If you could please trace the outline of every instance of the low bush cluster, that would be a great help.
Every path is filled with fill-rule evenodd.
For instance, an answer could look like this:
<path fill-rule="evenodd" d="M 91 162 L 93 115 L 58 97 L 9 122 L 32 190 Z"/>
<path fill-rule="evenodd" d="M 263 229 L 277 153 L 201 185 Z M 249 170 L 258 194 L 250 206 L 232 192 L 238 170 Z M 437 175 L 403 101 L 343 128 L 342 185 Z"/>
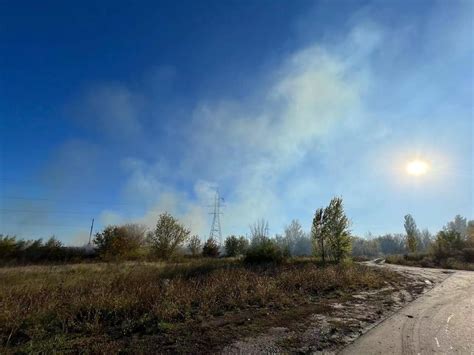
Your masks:
<path fill-rule="evenodd" d="M 397 255 L 391 255 L 386 257 L 386 263 L 420 267 L 440 268 L 464 270 L 470 270 L 474 271 L 474 264 L 464 257 L 461 253 L 457 253 L 455 257 L 454 255 L 448 256 L 444 256 L 440 258 L 435 257 L 432 253 L 409 253 L 411 254 Z"/>
<path fill-rule="evenodd" d="M 276 242 L 270 238 L 262 236 L 263 237 L 257 237 L 253 239 L 245 254 L 244 262 L 249 263 L 270 263 L 279 264 L 283 262 L 288 256 L 285 252 Z"/>

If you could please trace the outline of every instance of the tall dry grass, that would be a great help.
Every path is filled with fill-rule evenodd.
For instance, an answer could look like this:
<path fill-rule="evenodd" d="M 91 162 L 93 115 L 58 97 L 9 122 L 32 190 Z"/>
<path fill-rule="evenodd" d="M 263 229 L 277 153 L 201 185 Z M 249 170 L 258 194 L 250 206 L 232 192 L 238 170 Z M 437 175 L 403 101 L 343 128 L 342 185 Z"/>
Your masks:
<path fill-rule="evenodd" d="M 249 309 L 269 308 L 276 310 L 303 304 L 313 297 L 322 297 L 335 290 L 348 293 L 363 289 L 379 288 L 390 275 L 360 265 L 350 264 L 322 268 L 310 261 L 267 267 L 244 266 L 237 261 L 219 260 L 198 260 L 186 264 L 134 263 L 78 265 L 47 267 L 9 268 L 0 271 L 0 345 L 6 350 L 34 351 L 44 349 L 44 344 L 56 339 L 49 349 L 62 350 L 74 349 L 73 343 L 79 338 L 100 337 L 105 343 L 126 337 L 134 337 L 165 332 L 177 325 L 184 327 L 194 327 L 196 322 Z"/>

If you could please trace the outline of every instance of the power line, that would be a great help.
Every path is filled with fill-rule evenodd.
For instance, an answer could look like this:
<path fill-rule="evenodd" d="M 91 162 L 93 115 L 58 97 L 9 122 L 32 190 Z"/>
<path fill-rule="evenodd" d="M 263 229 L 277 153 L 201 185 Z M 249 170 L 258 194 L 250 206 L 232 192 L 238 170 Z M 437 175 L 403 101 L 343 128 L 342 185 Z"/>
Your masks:
<path fill-rule="evenodd" d="M 6 209 L 0 208 L 0 212 L 4 212 L 9 213 L 9 212 L 20 213 L 25 213 L 46 214 L 63 214 L 84 215 L 91 215 L 91 213 L 86 212 L 82 212 L 62 211 L 56 211 L 46 210 L 42 211 L 34 210 L 12 209 Z"/>
<path fill-rule="evenodd" d="M 47 227 L 51 227 L 70 228 L 75 228 L 73 229 L 82 228 L 86 229 L 88 228 L 83 225 L 79 226 L 71 225 L 51 224 L 29 224 L 31 223 L 26 224 L 16 223 L 12 224 L 10 223 L 11 226 L 17 228 L 28 228 Z M 8 222 L 7 225 L 9 224 Z"/>
<path fill-rule="evenodd" d="M 0 196 L 0 199 L 24 200 L 29 201 L 40 201 L 61 202 L 67 202 L 79 204 L 105 204 L 113 206 L 118 205 L 128 206 L 132 206 L 135 204 L 125 203 L 110 203 L 106 201 L 81 201 L 70 199 L 71 200 L 63 199 L 57 199 L 47 198 L 35 197 L 13 196 Z"/>

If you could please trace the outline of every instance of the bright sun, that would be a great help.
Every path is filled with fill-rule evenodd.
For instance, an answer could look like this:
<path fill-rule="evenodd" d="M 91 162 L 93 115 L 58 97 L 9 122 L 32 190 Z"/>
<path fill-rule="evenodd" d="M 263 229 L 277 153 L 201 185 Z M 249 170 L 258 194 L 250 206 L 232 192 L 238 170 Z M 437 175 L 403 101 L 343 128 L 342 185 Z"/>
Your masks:
<path fill-rule="evenodd" d="M 418 176 L 426 174 L 429 169 L 429 164 L 422 160 L 417 160 L 419 159 L 408 162 L 406 166 L 406 172 L 411 175 Z"/>

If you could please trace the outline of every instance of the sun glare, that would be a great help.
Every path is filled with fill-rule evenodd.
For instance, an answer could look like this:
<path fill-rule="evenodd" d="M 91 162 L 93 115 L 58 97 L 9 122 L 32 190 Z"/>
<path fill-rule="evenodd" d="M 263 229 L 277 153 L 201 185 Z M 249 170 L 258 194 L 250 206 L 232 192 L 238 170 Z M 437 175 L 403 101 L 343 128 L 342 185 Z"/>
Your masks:
<path fill-rule="evenodd" d="M 406 172 L 411 175 L 418 176 L 426 174 L 429 169 L 429 165 L 427 162 L 420 160 L 414 160 L 407 163 L 406 168 Z"/>

